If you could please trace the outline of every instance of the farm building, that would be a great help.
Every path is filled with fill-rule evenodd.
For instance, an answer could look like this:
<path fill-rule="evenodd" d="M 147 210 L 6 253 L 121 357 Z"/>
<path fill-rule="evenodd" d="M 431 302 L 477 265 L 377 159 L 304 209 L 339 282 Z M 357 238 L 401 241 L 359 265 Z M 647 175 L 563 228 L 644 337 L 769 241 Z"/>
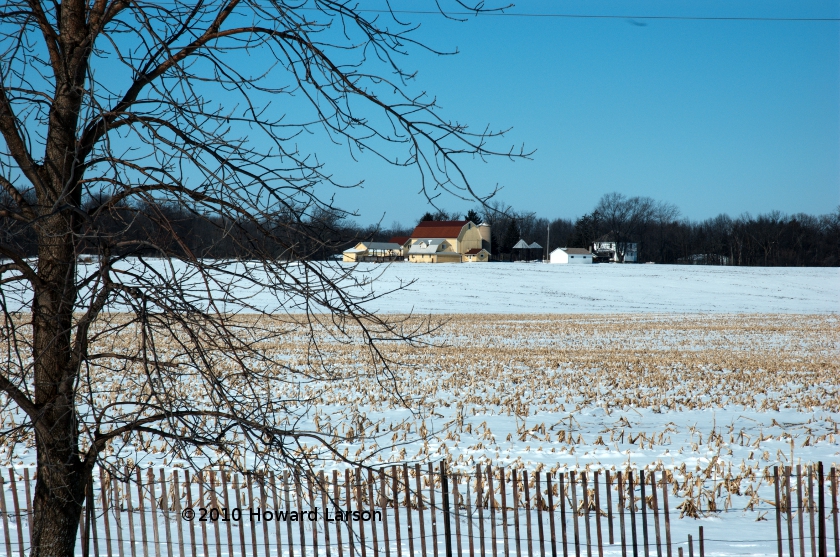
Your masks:
<path fill-rule="evenodd" d="M 398 243 L 382 242 L 360 242 L 354 247 L 343 252 L 343 262 L 364 262 L 371 261 L 375 262 L 390 261 L 395 261 L 403 258 L 402 246 Z"/>
<path fill-rule="evenodd" d="M 470 220 L 462 221 L 424 221 L 419 223 L 408 240 L 410 244 L 407 254 L 409 262 L 474 262 L 489 261 L 489 256 L 491 245 L 490 225 L 485 224 L 477 225 Z"/>
<path fill-rule="evenodd" d="M 474 248 L 470 250 L 463 254 L 463 262 L 484 262 L 489 261 L 490 255 L 488 251 L 484 249 Z"/>
<path fill-rule="evenodd" d="M 461 263 L 462 255 L 452 250 L 452 246 L 447 240 L 438 238 L 431 238 L 429 239 L 419 239 L 412 244 L 408 252 L 408 258 L 409 262 L 422 263 Z"/>
<path fill-rule="evenodd" d="M 598 241 L 593 244 L 592 250 L 597 258 L 601 261 L 610 262 L 618 262 L 633 263 L 637 262 L 638 246 L 636 242 L 622 242 L 618 243 L 607 241 Z M 620 254 L 623 253 L 623 260 Z"/>
<path fill-rule="evenodd" d="M 549 262 L 553 264 L 589 264 L 593 263 L 593 259 L 592 254 L 589 250 L 581 248 L 558 248 L 550 253 Z"/>

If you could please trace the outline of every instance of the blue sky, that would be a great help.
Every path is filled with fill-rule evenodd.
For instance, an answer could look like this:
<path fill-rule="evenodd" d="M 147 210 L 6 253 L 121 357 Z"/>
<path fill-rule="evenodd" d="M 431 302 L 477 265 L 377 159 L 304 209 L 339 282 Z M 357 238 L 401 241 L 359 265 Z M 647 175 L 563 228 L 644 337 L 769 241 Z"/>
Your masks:
<path fill-rule="evenodd" d="M 412 88 L 432 93 L 443 108 L 443 115 L 476 127 L 513 128 L 497 146 L 521 145 L 536 150 L 532 161 L 466 161 L 465 168 L 481 191 L 502 187 L 498 197 L 518 210 L 535 212 L 540 216 L 573 218 L 590 211 L 602 194 L 614 191 L 676 203 L 686 218 L 701 219 L 725 212 L 734 217 L 744 212 L 828 213 L 840 205 L 840 22 L 589 19 L 542 17 L 471 17 L 463 24 L 432 15 L 406 14 L 405 18 L 422 25 L 415 37 L 442 50 L 459 50 L 459 55 L 442 57 L 416 50 L 403 59 L 404 66 L 420 72 Z M 840 18 L 840 2 L 570 2 L 527 0 L 507 10 L 514 13 L 655 16 Z M 338 194 L 339 205 L 360 211 L 359 222 L 414 222 L 425 210 L 416 171 L 389 168 L 365 156 L 357 163 L 343 161 L 331 170 L 346 180 L 365 179 L 364 188 Z M 435 9 L 431 1 L 393 2 L 395 9 Z M 443 197 L 440 205 L 461 212 L 474 205 Z"/>

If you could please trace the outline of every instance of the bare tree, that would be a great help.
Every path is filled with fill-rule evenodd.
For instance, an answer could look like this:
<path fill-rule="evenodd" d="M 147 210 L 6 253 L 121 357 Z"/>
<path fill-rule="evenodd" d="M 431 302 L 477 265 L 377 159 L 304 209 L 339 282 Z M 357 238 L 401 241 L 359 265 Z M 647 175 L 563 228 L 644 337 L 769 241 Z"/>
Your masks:
<path fill-rule="evenodd" d="M 611 241 L 615 243 L 615 248 L 619 261 L 624 261 L 627 245 L 651 220 L 655 205 L 655 201 L 647 197 L 634 197 L 628 198 L 623 194 L 615 192 L 603 195 L 595 209 L 600 216 L 602 223 L 607 230 Z"/>
<path fill-rule="evenodd" d="M 410 26 L 392 14 L 369 14 L 343 2 L 319 0 L 296 2 L 243 0 L 140 2 L 121 0 L 8 0 L 0 10 L 0 133 L 3 139 L 0 184 L 4 193 L 0 275 L 3 348 L 8 360 L 0 371 L 3 405 L 24 418 L 3 437 L 33 435 L 37 458 L 32 555 L 72 555 L 87 483 L 97 462 L 120 471 L 132 440 L 153 438 L 164 449 L 235 466 L 247 450 L 259 461 L 280 460 L 293 463 L 333 453 L 338 432 L 305 431 L 296 425 L 310 400 L 273 399 L 273 383 L 345 380 L 344 373 L 333 368 L 321 342 L 357 343 L 371 373 L 389 386 L 393 363 L 379 341 L 417 341 L 426 326 L 382 319 L 365 308 L 371 297 L 351 288 L 366 279 L 348 270 L 308 263 L 309 252 L 329 247 L 313 225 L 330 226 L 345 214 L 332 204 L 329 188 L 338 186 L 317 155 L 302 148 L 312 133 L 347 147 L 354 157 L 364 152 L 419 171 L 423 191 L 442 190 L 480 201 L 458 164 L 458 156 L 520 156 L 509 151 L 494 152 L 487 141 L 499 133 L 477 132 L 439 118 L 434 101 L 410 91 L 399 59 L 417 44 Z M 290 363 L 265 347 L 280 346 L 288 334 L 310 337 L 306 357 Z M 239 260 L 207 259 L 223 246 Z"/>

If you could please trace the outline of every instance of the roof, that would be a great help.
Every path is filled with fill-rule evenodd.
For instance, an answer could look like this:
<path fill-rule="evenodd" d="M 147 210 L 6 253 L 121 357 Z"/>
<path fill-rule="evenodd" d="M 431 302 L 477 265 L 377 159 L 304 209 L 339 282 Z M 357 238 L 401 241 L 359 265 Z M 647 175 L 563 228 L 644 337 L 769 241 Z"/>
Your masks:
<path fill-rule="evenodd" d="M 520 239 L 513 247 L 513 249 L 530 249 L 530 245 L 522 239 Z"/>
<path fill-rule="evenodd" d="M 438 253 L 438 249 L 444 244 L 445 240 L 440 238 L 423 238 L 414 243 L 409 250 L 409 254 L 433 254 Z"/>
<path fill-rule="evenodd" d="M 482 248 L 473 248 L 464 253 L 466 254 L 464 255 L 474 255 L 478 254 L 482 251 L 487 251 Z"/>
<path fill-rule="evenodd" d="M 462 228 L 472 221 L 462 220 L 464 221 L 424 221 L 420 222 L 412 233 L 411 238 L 456 238 L 460 235 Z"/>
<path fill-rule="evenodd" d="M 388 241 L 391 243 L 396 243 L 401 245 L 401 246 L 405 244 L 410 238 L 409 236 L 394 236 Z"/>
<path fill-rule="evenodd" d="M 582 248 L 557 248 L 551 253 L 558 251 L 562 251 L 568 254 L 573 255 L 591 255 L 591 252 L 589 250 Z"/>
<path fill-rule="evenodd" d="M 368 250 L 402 250 L 402 245 L 398 243 L 386 242 L 361 242 L 361 245 L 365 245 Z"/>
<path fill-rule="evenodd" d="M 536 242 L 532 242 L 534 243 L 530 244 L 529 248 L 534 249 L 542 249 L 542 246 Z"/>

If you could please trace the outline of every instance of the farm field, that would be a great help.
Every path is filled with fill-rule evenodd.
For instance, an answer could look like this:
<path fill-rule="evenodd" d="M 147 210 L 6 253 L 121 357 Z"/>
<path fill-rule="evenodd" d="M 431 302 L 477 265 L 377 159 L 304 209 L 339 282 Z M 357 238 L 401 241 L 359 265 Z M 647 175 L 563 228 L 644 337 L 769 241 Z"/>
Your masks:
<path fill-rule="evenodd" d="M 594 315 L 476 314 L 439 315 L 441 326 L 421 347 L 383 345 L 387 355 L 402 362 L 395 389 L 405 397 L 401 403 L 389 388 L 359 365 L 365 357 L 357 345 L 334 342 L 325 330 L 318 340 L 323 354 L 341 371 L 341 380 L 295 379 L 291 373 L 312 351 L 305 335 L 264 349 L 288 363 L 269 395 L 274 400 L 317 400 L 316 406 L 287 407 L 299 420 L 298 427 L 344 440 L 337 445 L 350 458 L 367 458 L 371 464 L 447 460 L 451 470 L 469 474 L 477 463 L 536 471 L 554 472 L 637 469 L 666 470 L 698 509 L 697 518 L 679 520 L 674 532 L 704 523 L 717 541 L 712 555 L 767 554 L 775 549 L 769 476 L 773 466 L 823 461 L 827 468 L 840 462 L 838 442 L 840 415 L 840 328 L 837 315 L 691 313 L 598 314 Z M 186 468 L 198 463 L 225 466 L 224 459 L 198 454 L 168 455 L 134 437 L 125 445 L 114 444 L 111 458 L 127 458 L 143 467 Z M 31 441 L 22 439 L 0 450 L 0 465 L 20 469 L 34 465 Z M 127 375 L 103 375 L 98 382 L 103 403 L 140 386 Z M 247 470 L 261 467 L 244 450 L 237 464 Z M 6 406 L 0 415 L 6 428 L 16 418 Z M 341 466 L 326 460 L 317 465 L 327 471 Z M 187 380 L 173 388 L 188 390 L 195 386 Z M 288 316 L 275 326 L 290 327 Z M 201 391 L 191 393 L 201 405 Z M 709 488 L 736 485 L 736 490 Z M 120 349 L 130 350 L 130 338 Z"/>

